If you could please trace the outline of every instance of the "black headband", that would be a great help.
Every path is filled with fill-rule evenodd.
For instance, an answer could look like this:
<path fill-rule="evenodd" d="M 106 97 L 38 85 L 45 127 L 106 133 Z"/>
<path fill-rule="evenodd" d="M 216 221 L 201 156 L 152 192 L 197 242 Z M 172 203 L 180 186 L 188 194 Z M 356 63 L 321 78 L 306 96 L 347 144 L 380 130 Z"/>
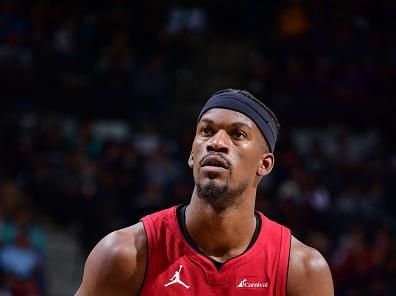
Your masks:
<path fill-rule="evenodd" d="M 202 109 L 198 118 L 198 122 L 204 113 L 213 108 L 221 108 L 228 109 L 239 112 L 247 116 L 257 125 L 267 142 L 271 152 L 274 152 L 275 145 L 278 134 L 277 124 L 269 112 L 258 103 L 242 94 L 236 92 L 230 91 L 213 95 L 207 102 Z"/>

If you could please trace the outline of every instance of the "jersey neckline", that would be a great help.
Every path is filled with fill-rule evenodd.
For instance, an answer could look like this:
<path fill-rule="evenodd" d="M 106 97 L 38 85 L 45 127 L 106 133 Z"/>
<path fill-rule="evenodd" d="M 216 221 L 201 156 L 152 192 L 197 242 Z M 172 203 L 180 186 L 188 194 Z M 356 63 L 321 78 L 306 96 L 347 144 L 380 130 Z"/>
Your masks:
<path fill-rule="evenodd" d="M 233 268 L 239 265 L 241 265 L 247 262 L 250 253 L 254 250 L 259 240 L 263 234 L 262 229 L 265 223 L 265 218 L 260 212 L 256 211 L 254 213 L 256 220 L 256 227 L 254 233 L 250 242 L 247 248 L 241 254 L 236 256 L 229 259 L 223 263 L 219 262 L 212 258 L 208 256 L 199 249 L 197 245 L 193 240 L 187 230 L 185 216 L 185 210 L 188 204 L 182 204 L 175 207 L 173 213 L 175 217 L 178 230 L 183 238 L 183 240 L 187 247 L 190 251 L 188 257 L 200 265 L 202 265 L 206 268 L 212 269 L 216 273 L 224 271 L 226 269 Z"/>

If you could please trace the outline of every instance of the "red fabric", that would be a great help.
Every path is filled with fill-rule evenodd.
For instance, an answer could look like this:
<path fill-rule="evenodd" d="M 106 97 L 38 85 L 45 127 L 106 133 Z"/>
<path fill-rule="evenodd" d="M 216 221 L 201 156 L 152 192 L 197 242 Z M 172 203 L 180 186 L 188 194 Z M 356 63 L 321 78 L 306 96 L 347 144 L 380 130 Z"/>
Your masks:
<path fill-rule="evenodd" d="M 197 252 L 187 243 L 177 222 L 176 207 L 168 209 L 147 216 L 142 219 L 145 228 L 148 241 L 148 265 L 145 280 L 140 295 L 203 295 L 207 296 L 214 295 L 225 295 L 229 296 L 244 295 L 271 295 L 282 296 L 286 295 L 286 281 L 288 266 L 291 234 L 289 229 L 270 220 L 260 213 L 262 221 L 261 230 L 254 245 L 242 255 L 228 260 L 218 271 L 211 260 Z"/>

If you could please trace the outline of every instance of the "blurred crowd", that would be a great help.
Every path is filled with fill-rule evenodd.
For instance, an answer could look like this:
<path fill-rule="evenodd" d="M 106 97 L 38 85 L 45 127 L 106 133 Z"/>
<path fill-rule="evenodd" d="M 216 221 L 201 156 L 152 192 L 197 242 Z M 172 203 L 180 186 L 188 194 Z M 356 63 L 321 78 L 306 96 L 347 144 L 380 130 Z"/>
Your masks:
<path fill-rule="evenodd" d="M 296 237 L 321 251 L 331 266 L 337 295 L 394 295 L 396 291 L 393 282 L 396 272 L 395 200 L 396 148 L 393 138 L 396 130 L 395 109 L 396 52 L 395 19 L 396 2 L 390 0 L 377 2 L 367 0 L 329 1 L 322 0 L 236 1 L 232 5 L 227 1 L 143 1 L 109 0 L 85 1 L 78 4 L 68 1 L 0 1 L 0 295 L 46 295 L 46 283 L 43 269 L 47 242 L 42 223 L 49 223 L 78 233 L 83 248 L 88 252 L 103 235 L 115 229 L 133 224 L 146 213 L 188 200 L 193 187 L 192 175 L 186 163 L 194 134 L 194 123 L 200 107 L 207 97 L 218 89 L 230 87 L 247 89 L 274 109 L 281 122 L 281 136 L 276 153 L 276 169 L 261 183 L 256 206 L 270 217 L 289 226 Z"/>

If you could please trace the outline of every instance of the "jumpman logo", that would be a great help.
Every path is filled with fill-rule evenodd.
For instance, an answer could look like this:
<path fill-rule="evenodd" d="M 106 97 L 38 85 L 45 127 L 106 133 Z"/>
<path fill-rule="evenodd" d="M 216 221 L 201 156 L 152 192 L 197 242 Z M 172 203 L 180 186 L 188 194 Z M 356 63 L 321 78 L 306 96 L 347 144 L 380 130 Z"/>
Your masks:
<path fill-rule="evenodd" d="M 163 286 L 167 287 L 173 284 L 177 284 L 176 283 L 180 284 L 186 288 L 186 289 L 190 288 L 190 286 L 185 284 L 180 278 L 180 274 L 181 270 L 183 267 L 183 265 L 179 265 L 179 270 L 175 272 L 175 273 L 172 278 L 171 278 L 169 283 L 168 283 Z"/>

